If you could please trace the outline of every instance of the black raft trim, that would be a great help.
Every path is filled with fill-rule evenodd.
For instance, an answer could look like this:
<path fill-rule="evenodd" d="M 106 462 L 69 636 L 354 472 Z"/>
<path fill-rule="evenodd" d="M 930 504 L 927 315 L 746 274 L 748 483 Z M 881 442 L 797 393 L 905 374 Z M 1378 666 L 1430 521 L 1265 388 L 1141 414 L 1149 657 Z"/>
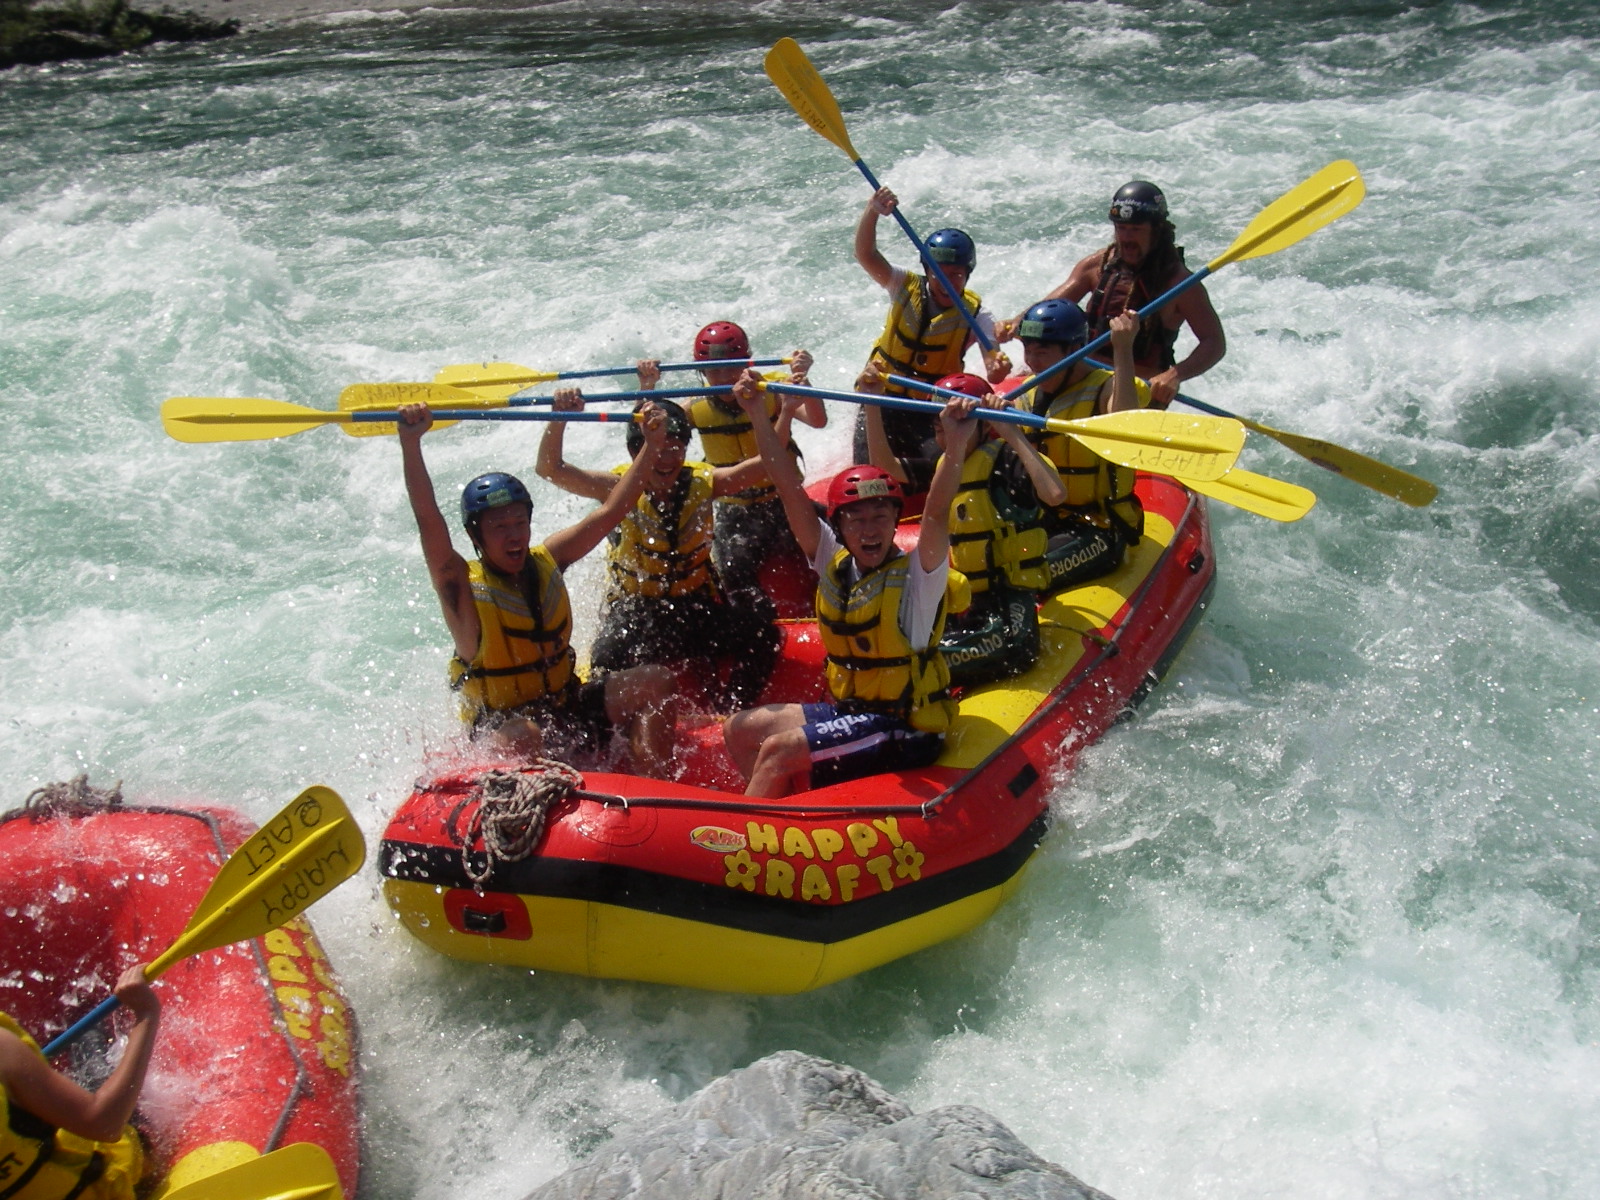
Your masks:
<path fill-rule="evenodd" d="M 1002 884 L 1013 877 L 1033 854 L 1048 830 L 1048 814 L 1040 814 L 1012 843 L 994 854 L 914 882 L 897 880 L 893 890 L 843 904 L 823 904 L 783 899 L 612 864 L 537 857 L 498 867 L 486 891 L 598 902 L 759 934 L 821 944 L 843 941 L 921 915 Z M 469 888 L 458 849 L 407 844 L 384 839 L 379 850 L 379 871 L 385 877 L 437 886 Z"/>

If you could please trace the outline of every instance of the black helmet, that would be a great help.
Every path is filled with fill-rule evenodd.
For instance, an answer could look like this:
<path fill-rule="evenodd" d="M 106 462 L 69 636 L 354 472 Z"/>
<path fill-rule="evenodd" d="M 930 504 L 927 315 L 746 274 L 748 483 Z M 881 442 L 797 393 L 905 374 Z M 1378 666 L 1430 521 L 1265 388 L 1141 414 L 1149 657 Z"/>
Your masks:
<path fill-rule="evenodd" d="M 959 229 L 947 228 L 936 231 L 927 238 L 925 244 L 927 258 L 941 266 L 955 265 L 965 267 L 969 273 L 976 268 L 976 247 L 970 236 Z"/>
<path fill-rule="evenodd" d="M 1122 224 L 1158 224 L 1168 219 L 1168 207 L 1163 193 L 1153 183 L 1137 180 L 1128 183 L 1119 188 L 1112 199 L 1108 216 L 1112 222 Z"/>
<path fill-rule="evenodd" d="M 692 425 L 684 409 L 672 400 L 653 401 L 666 412 L 666 417 L 668 437 L 687 445 L 692 435 Z M 641 424 L 637 421 L 630 421 L 626 435 L 626 446 L 630 456 L 636 456 L 643 448 L 645 439 Z M 634 408 L 635 413 L 641 412 L 644 401 Z"/>

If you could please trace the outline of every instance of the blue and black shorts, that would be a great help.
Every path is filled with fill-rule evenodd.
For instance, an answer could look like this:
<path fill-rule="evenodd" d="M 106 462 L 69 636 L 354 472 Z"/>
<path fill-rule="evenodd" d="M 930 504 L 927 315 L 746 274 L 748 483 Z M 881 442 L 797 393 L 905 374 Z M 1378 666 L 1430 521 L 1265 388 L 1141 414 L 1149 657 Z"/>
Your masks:
<path fill-rule="evenodd" d="M 880 713 L 843 711 L 832 703 L 803 704 L 804 729 L 811 760 L 811 787 L 819 787 L 893 770 L 910 769 L 929 765 L 937 759 L 942 746 L 942 735 L 913 729 L 902 717 Z"/>

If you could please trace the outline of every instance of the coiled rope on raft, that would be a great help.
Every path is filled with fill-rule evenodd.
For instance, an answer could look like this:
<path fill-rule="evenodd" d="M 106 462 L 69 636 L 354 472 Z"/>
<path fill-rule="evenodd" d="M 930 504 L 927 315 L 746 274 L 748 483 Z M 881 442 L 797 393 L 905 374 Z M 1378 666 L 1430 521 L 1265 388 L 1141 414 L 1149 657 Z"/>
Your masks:
<path fill-rule="evenodd" d="M 542 835 L 549 810 L 581 785 L 583 777 L 569 765 L 555 760 L 539 759 L 521 770 L 491 770 L 480 776 L 472 792 L 456 806 L 449 817 L 448 828 L 461 847 L 463 871 L 475 886 L 480 886 L 492 876 L 497 863 L 517 862 L 530 856 Z M 483 846 L 482 866 L 475 864 L 472 847 L 480 838 Z M 459 822 L 463 812 L 476 803 L 476 807 L 462 829 Z"/>
<path fill-rule="evenodd" d="M 21 807 L 0 815 L 0 821 L 24 815 L 34 824 L 59 817 L 83 817 L 120 808 L 123 803 L 120 780 L 109 788 L 99 788 L 89 785 L 87 773 L 82 773 L 69 781 L 46 784 L 29 793 Z"/>

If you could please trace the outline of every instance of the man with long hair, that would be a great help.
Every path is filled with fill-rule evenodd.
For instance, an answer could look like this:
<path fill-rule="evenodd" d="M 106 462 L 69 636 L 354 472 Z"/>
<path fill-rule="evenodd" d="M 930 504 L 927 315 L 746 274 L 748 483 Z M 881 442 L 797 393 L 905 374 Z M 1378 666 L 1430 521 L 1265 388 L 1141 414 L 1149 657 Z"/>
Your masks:
<path fill-rule="evenodd" d="M 1081 305 L 1089 324 L 1088 336 L 1092 339 L 1107 331 L 1113 316 L 1138 311 L 1190 275 L 1169 216 L 1166 198 L 1158 186 L 1138 179 L 1117 189 L 1108 212 L 1113 226 L 1113 242 L 1079 261 L 1065 282 L 1050 292 L 1044 299 L 1065 299 Z M 1136 375 L 1149 381 L 1152 408 L 1166 408 L 1183 382 L 1204 373 L 1222 359 L 1226 350 L 1225 332 L 1203 285 L 1195 285 L 1142 321 L 1133 348 Z M 1181 362 L 1175 360 L 1174 348 L 1178 332 L 1186 324 L 1198 343 Z M 1003 339 L 1014 335 L 1021 316 L 1000 331 Z"/>

